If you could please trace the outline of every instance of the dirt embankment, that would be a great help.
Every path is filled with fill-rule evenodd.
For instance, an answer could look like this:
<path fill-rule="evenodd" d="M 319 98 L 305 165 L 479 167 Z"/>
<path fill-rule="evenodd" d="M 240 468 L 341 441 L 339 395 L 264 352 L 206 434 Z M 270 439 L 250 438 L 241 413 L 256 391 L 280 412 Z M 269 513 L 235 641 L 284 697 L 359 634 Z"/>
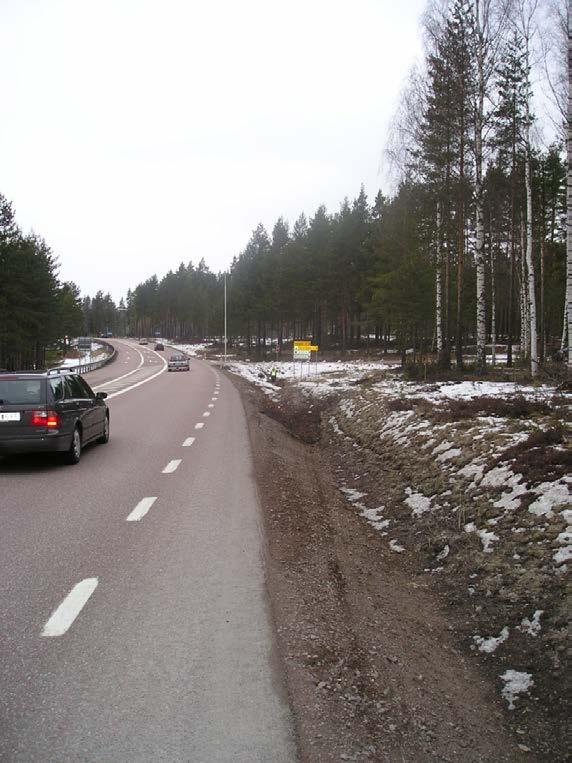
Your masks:
<path fill-rule="evenodd" d="M 442 548 L 444 538 L 422 540 L 420 547 L 397 554 L 379 528 L 364 519 L 339 490 L 340 484 L 360 483 L 360 490 L 381 492 L 388 481 L 395 484 L 412 457 L 402 446 L 401 458 L 358 445 L 353 436 L 327 438 L 332 426 L 324 403 L 310 401 L 291 390 L 276 404 L 244 382 L 232 379 L 241 388 L 247 412 L 267 539 L 267 575 L 280 648 L 297 729 L 302 761 L 383 761 L 482 761 L 565 760 L 563 741 L 550 735 L 555 730 L 541 711 L 533 724 L 521 705 L 509 714 L 492 675 L 467 647 L 467 619 L 475 614 L 461 604 L 466 597 L 467 579 L 461 575 L 456 587 L 453 574 L 445 579 L 426 572 L 428 553 L 435 568 L 435 547 Z M 416 528 L 421 538 L 428 535 L 426 527 Z"/>

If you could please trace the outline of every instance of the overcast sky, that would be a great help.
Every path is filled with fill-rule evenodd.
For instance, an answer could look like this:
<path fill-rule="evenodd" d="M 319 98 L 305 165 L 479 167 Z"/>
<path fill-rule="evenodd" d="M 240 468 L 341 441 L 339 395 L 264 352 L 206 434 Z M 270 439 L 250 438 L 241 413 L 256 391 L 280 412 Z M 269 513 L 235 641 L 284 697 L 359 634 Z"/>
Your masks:
<path fill-rule="evenodd" d="M 421 54 L 419 24 L 426 0 L 202 0 L 0 0 L 0 69 L 3 73 L 0 115 L 0 192 L 14 203 L 19 224 L 42 235 L 61 260 L 60 279 L 75 281 L 85 295 L 108 290 L 116 300 L 155 272 L 160 277 L 183 261 L 197 264 L 202 257 L 215 273 L 227 268 L 261 220 L 270 232 L 280 214 L 293 223 L 302 210 L 310 217 L 321 202 L 334 212 L 345 195 L 355 198 L 363 182 L 371 199 L 380 187 L 388 190 L 381 160 L 389 124 L 408 71 Z"/>

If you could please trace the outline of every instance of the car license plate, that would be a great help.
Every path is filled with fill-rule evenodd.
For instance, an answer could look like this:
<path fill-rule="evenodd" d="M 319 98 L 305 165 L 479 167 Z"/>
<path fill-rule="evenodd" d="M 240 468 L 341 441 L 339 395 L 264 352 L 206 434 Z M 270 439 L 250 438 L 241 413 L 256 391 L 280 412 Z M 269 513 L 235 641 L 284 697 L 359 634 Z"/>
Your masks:
<path fill-rule="evenodd" d="M 0 412 L 0 422 L 15 421 L 20 421 L 20 412 Z"/>

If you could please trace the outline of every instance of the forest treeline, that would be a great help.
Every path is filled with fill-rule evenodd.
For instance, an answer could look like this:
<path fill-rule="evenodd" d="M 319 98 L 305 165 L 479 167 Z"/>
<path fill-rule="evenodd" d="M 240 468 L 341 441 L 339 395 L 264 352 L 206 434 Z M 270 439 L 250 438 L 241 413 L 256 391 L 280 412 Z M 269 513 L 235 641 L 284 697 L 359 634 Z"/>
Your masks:
<path fill-rule="evenodd" d="M 12 370 L 44 367 L 46 363 L 46 352 L 48 348 L 65 343 L 65 336 L 76 336 L 83 330 L 84 316 L 81 307 L 80 291 L 75 284 L 58 281 L 58 261 L 43 238 L 34 234 L 23 234 L 16 222 L 12 204 L 0 193 L 0 369 Z"/>
<path fill-rule="evenodd" d="M 567 133 L 566 3 L 554 0 L 552 16 L 538 14 L 548 6 L 531 0 L 435 0 L 424 19 L 425 56 L 404 88 L 386 154 L 396 173 L 396 192 L 368 199 L 363 188 L 354 199 L 344 199 L 336 212 L 321 206 L 308 219 L 304 213 L 292 224 L 280 216 L 269 232 L 260 223 L 225 275 L 211 272 L 205 262 L 183 264 L 160 279 L 155 275 L 134 287 L 118 305 L 103 291 L 80 300 L 76 286 L 57 282 L 55 260 L 41 239 L 8 233 L 0 242 L 0 257 L 8 256 L 8 283 L 0 277 L 0 361 L 16 347 L 26 347 L 27 357 L 37 357 L 42 345 L 59 336 L 82 311 L 82 332 L 96 335 L 110 331 L 135 336 L 159 335 L 188 341 L 223 337 L 223 283 L 227 280 L 228 336 L 262 352 L 270 340 L 279 344 L 293 338 L 310 338 L 323 349 L 376 346 L 416 358 L 430 353 L 442 368 L 473 363 L 482 372 L 501 345 L 509 361 L 527 362 L 534 376 L 540 365 L 568 347 L 572 314 L 572 242 L 567 242 L 567 177 L 571 160 L 564 150 Z M 541 74 L 548 86 L 554 127 L 550 145 L 542 144 L 540 128 L 548 123 L 548 114 L 534 111 L 533 83 Z M 27 285 L 26 276 L 35 266 L 48 287 L 37 300 L 31 298 L 41 279 Z M 34 305 L 23 321 L 16 316 L 23 305 Z M 549 19 L 550 38 L 541 35 Z M 70 314 L 61 306 L 67 293 Z"/>
<path fill-rule="evenodd" d="M 302 214 L 291 227 L 281 216 L 270 233 L 259 224 L 243 251 L 234 259 L 228 275 L 230 338 L 242 337 L 249 346 L 264 347 L 269 338 L 281 343 L 285 338 L 310 337 L 324 349 L 334 346 L 343 349 L 372 343 L 414 353 L 434 352 L 441 367 L 461 366 L 469 354 L 481 371 L 494 358 L 496 345 L 502 344 L 511 365 L 516 350 L 536 374 L 539 365 L 566 346 L 572 310 L 566 310 L 566 289 L 571 300 L 571 267 L 566 245 L 566 192 L 567 162 L 564 150 L 566 102 L 566 15 L 564 3 L 553 3 L 551 48 L 540 39 L 539 4 L 528 0 L 455 0 L 431 5 L 425 19 L 426 56 L 403 93 L 387 153 L 398 173 L 398 191 L 389 198 L 380 193 L 369 203 L 363 189 L 354 200 L 345 199 L 333 214 L 321 206 L 309 220 Z M 165 335 L 189 339 L 222 333 L 222 275 L 214 276 L 203 263 L 183 265 L 159 281 L 155 276 L 128 293 L 129 326 L 139 334 L 156 329 Z M 541 65 L 551 88 L 556 124 L 553 144 L 542 148 L 533 141 L 541 122 L 533 110 L 533 63 L 541 47 L 544 55 Z"/>

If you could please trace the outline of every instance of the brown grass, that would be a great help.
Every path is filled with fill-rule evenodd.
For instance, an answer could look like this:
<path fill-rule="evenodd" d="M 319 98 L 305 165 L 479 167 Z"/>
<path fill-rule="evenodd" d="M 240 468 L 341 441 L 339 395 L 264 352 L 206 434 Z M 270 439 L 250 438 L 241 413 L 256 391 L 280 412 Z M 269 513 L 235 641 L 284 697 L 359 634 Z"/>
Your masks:
<path fill-rule="evenodd" d="M 547 402 L 528 399 L 520 394 L 510 398 L 504 398 L 485 396 L 467 400 L 451 400 L 443 406 L 434 410 L 433 418 L 437 420 L 458 420 L 469 419 L 479 416 L 489 416 L 516 419 L 529 418 L 536 415 L 547 415 L 553 413 L 553 407 Z"/>
<path fill-rule="evenodd" d="M 511 462 L 513 471 L 520 473 L 527 482 L 535 484 L 546 481 L 553 481 L 572 471 L 572 453 L 569 448 L 563 447 L 567 440 L 567 433 L 562 426 L 532 433 L 525 441 L 510 448 L 497 458 L 494 463 Z"/>

